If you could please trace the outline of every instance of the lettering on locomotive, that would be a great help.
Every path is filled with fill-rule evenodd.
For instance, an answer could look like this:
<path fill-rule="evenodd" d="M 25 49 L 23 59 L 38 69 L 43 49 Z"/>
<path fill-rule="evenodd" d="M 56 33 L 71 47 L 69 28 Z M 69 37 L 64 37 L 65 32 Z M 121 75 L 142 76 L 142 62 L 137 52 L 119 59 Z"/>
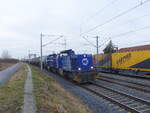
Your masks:
<path fill-rule="evenodd" d="M 126 55 L 122 57 L 118 60 L 117 59 L 117 63 L 116 61 L 117 65 L 120 65 L 128 61 L 131 57 L 131 53 L 130 53 L 126 54 Z"/>

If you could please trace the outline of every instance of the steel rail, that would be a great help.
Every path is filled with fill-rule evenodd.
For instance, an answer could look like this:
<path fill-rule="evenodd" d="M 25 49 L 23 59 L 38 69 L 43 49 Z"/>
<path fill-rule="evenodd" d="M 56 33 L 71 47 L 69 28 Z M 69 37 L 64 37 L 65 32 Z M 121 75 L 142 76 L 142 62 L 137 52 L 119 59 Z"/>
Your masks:
<path fill-rule="evenodd" d="M 107 100 L 117 105 L 118 106 L 119 106 L 124 109 L 133 113 L 140 113 L 140 112 L 123 104 L 119 102 L 118 102 L 115 100 L 109 97 L 104 95 L 97 92 L 92 89 L 82 86 L 81 85 L 82 88 L 88 91 L 93 93 L 94 94 Z"/>
<path fill-rule="evenodd" d="M 147 107 L 143 110 L 147 111 L 145 110 L 150 110 L 149 107 L 150 109 L 150 102 L 144 100 L 130 95 L 123 93 L 119 91 L 114 90 L 110 88 L 103 86 L 100 85 L 93 82 L 92 81 L 92 85 L 95 86 L 92 88 L 91 88 L 87 86 L 80 86 L 83 88 L 93 93 L 98 96 L 103 98 L 115 104 L 116 104 L 121 107 L 128 111 L 131 111 L 133 113 L 141 113 L 143 105 L 145 106 L 143 107 Z M 134 104 L 139 104 L 140 102 L 140 106 L 137 108 L 135 106 L 135 108 L 128 105 L 129 103 L 133 105 Z M 94 91 L 94 87 L 96 86 L 97 88 L 101 88 L 100 92 L 95 91 L 96 89 Z M 125 102 L 120 99 L 126 100 L 124 101 L 127 101 L 126 104 L 125 103 Z M 141 107 L 141 109 L 137 110 L 139 108 Z M 127 100 L 128 100 L 130 101 L 128 102 Z M 110 94 L 112 95 L 107 95 Z M 119 96 L 119 101 L 118 99 Z M 103 94 L 104 93 L 106 94 Z"/>
<path fill-rule="evenodd" d="M 150 89 L 143 88 L 136 84 L 132 83 L 129 84 L 133 84 L 134 85 L 124 84 L 125 83 L 124 80 L 121 84 L 121 81 L 117 80 L 119 81 L 115 80 L 111 79 L 113 80 L 111 80 L 104 77 L 103 79 L 102 77 L 97 80 L 99 81 L 105 81 L 111 83 L 112 83 L 123 86 L 134 89 L 148 93 L 150 93 Z M 136 87 L 136 85 L 137 85 L 137 86 Z"/>
<path fill-rule="evenodd" d="M 109 76 L 109 77 L 104 75 L 100 76 L 103 77 L 107 78 L 121 81 L 130 83 L 138 85 L 145 87 L 150 87 L 150 85 L 138 83 L 134 81 L 122 80 L 117 78 L 113 78 Z M 121 75 L 116 75 L 119 76 Z M 135 77 L 134 79 L 136 79 Z M 132 78 L 133 78 L 133 77 L 132 76 Z M 138 79 L 139 81 L 139 78 Z M 142 79 L 141 78 L 141 80 L 142 80 Z M 150 81 L 149 80 L 149 82 L 150 82 Z"/>
<path fill-rule="evenodd" d="M 104 86 L 102 86 L 93 82 L 92 83 L 92 84 L 98 87 L 105 88 L 103 89 L 109 90 L 115 93 L 117 93 L 124 96 L 131 98 L 144 104 L 146 104 L 150 106 L 150 102 L 148 101 L 146 101 L 142 99 L 140 99 L 136 97 L 123 93 L 119 91 L 114 90 L 110 88 L 108 88 Z"/>

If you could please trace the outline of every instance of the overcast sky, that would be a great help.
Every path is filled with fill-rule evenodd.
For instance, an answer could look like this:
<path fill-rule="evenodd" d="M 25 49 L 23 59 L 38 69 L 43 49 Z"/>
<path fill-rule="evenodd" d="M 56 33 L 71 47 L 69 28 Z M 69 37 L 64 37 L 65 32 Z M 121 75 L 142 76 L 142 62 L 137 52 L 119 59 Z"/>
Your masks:
<path fill-rule="evenodd" d="M 88 43 L 79 35 L 83 32 L 82 36 L 88 36 L 88 40 L 95 44 L 95 38 L 91 38 L 98 35 L 100 38 L 99 43 L 101 44 L 105 42 L 111 38 L 114 44 L 118 46 L 119 48 L 139 45 L 148 44 L 150 43 L 150 29 L 145 29 L 140 31 L 117 37 L 113 37 L 115 36 L 132 30 L 136 30 L 146 26 L 150 26 L 150 2 L 149 2 L 130 12 L 114 20 L 109 23 L 99 27 L 96 29 L 85 34 L 85 32 L 95 27 L 104 23 L 113 17 L 119 14 L 128 9 L 133 7 L 141 2 L 141 0 L 5 0 L 1 0 L 0 9 L 0 55 L 3 50 L 8 50 L 13 57 L 20 58 L 27 56 L 28 52 L 35 53 L 39 54 L 40 46 L 40 33 L 42 32 L 49 35 L 62 35 L 66 38 L 67 42 L 67 49 L 72 49 L 79 53 L 95 53 L 97 49 L 87 44 Z M 60 43 L 64 43 L 64 38 L 62 38 L 53 44 L 51 44 L 43 48 L 44 55 L 49 54 L 53 52 L 58 52 L 66 48 Z M 46 43 L 59 37 L 48 37 L 44 36 L 43 39 L 43 43 Z M 99 48 L 101 53 L 105 45 Z"/>

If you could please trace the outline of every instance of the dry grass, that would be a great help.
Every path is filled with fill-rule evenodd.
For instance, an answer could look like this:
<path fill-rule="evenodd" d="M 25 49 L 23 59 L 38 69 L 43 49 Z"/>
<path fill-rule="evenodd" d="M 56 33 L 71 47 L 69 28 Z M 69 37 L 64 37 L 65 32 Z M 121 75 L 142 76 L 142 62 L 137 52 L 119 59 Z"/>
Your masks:
<path fill-rule="evenodd" d="M 6 62 L 8 63 L 0 63 L 0 71 L 1 71 L 15 64 L 16 63 L 10 63 Z"/>
<path fill-rule="evenodd" d="M 14 64 L 18 63 L 18 60 L 16 59 L 0 59 L 0 71 L 5 69 L 13 65 Z"/>
<path fill-rule="evenodd" d="M 24 84 L 26 76 L 25 65 L 23 65 L 19 71 L 17 71 L 15 75 L 5 84 L 1 86 L 0 87 L 0 113 L 20 113 L 21 111 L 21 106 L 23 105 L 24 91 Z"/>
<path fill-rule="evenodd" d="M 36 97 L 37 107 L 38 113 L 91 113 L 91 112 L 79 99 L 69 92 L 67 91 L 55 81 L 51 79 L 51 78 L 46 75 L 39 72 L 37 68 L 33 67 L 32 68 L 33 78 L 34 88 L 34 92 Z"/>

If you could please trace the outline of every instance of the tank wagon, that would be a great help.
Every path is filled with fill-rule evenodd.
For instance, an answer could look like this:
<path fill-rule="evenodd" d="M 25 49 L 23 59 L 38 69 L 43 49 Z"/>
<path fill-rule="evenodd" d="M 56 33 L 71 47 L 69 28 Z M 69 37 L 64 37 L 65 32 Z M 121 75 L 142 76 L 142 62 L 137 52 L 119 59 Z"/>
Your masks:
<path fill-rule="evenodd" d="M 123 74 L 128 75 L 137 76 L 146 77 L 150 77 L 150 45 L 147 45 L 143 46 L 133 47 L 120 49 L 118 52 L 110 54 L 103 54 L 95 55 L 93 56 L 94 62 L 95 67 L 100 71 L 107 72 Z"/>
<path fill-rule="evenodd" d="M 40 65 L 40 57 L 35 57 L 37 58 L 32 58 L 30 61 L 31 64 L 38 66 Z"/>
<path fill-rule="evenodd" d="M 93 59 L 91 54 L 75 54 L 75 53 L 72 49 L 63 51 L 56 55 L 57 54 L 52 54 L 47 56 L 46 63 L 48 70 L 50 70 L 59 74 L 64 77 L 77 82 L 80 83 L 84 83 L 89 82 L 95 80 L 97 72 L 95 70 L 93 66 Z"/>
<path fill-rule="evenodd" d="M 28 63 L 38 66 L 42 65 L 40 63 L 41 57 L 35 57 L 37 58 L 33 58 L 29 60 L 28 59 Z M 43 56 L 42 59 L 44 69 L 46 67 L 45 63 L 46 65 L 46 60 L 47 56 Z"/>

